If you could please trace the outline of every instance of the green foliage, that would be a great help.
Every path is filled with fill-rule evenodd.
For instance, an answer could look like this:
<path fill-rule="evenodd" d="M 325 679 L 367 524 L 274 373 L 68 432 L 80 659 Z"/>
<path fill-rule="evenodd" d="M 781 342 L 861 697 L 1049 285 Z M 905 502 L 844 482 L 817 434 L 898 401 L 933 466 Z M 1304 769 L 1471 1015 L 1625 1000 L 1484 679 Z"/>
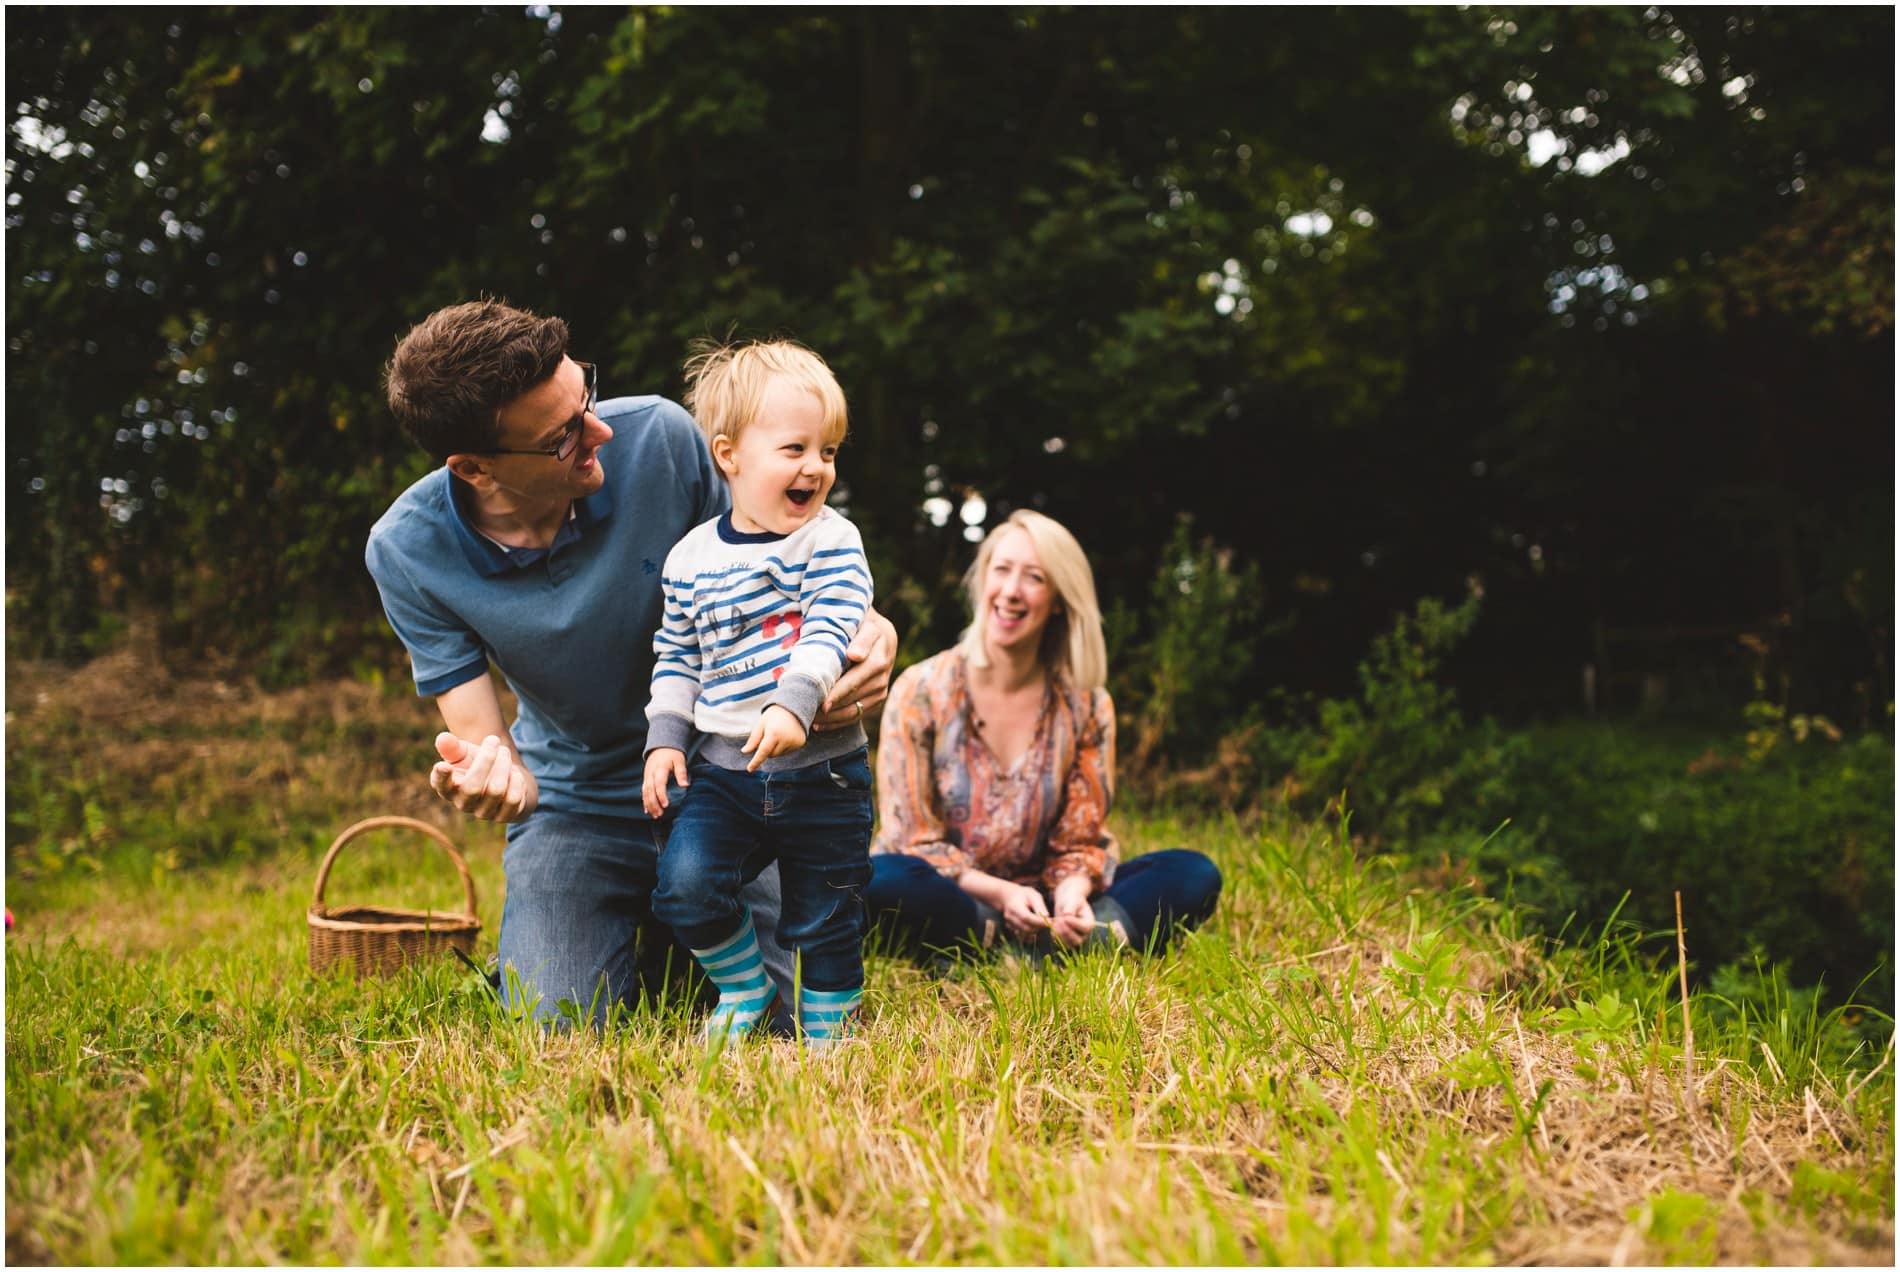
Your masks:
<path fill-rule="evenodd" d="M 1770 1068 L 1781 1089 L 1792 1091 L 1811 1086 L 1817 1075 L 1852 1063 L 1853 1058 L 1881 1045 L 1894 1031 L 1891 1017 L 1860 1005 L 1879 994 L 1878 987 L 1858 985 L 1843 1005 L 1824 1010 L 1822 986 L 1792 986 L 1786 963 L 1766 964 L 1758 952 L 1747 959 L 1722 965 L 1709 979 L 1705 1004 L 1713 1023 L 1749 1038 L 1765 1057 L 1773 1057 Z"/>
<path fill-rule="evenodd" d="M 1864 1002 L 1891 1003 L 1893 924 L 1893 746 L 1875 733 L 1841 743 L 1782 748 L 1758 762 L 1648 737 L 1634 728 L 1574 725 L 1527 730 L 1512 779 L 1519 803 L 1516 826 L 1532 851 L 1552 857 L 1563 869 L 1561 885 L 1535 894 L 1550 917 L 1606 915 L 1628 896 L 1627 914 L 1655 933 L 1673 933 L 1673 893 L 1682 891 L 1691 955 L 1709 973 L 1761 951 L 1768 963 L 1786 965 L 1798 984 L 1825 980 L 1830 998 L 1844 1002 L 1868 974 Z"/>
<path fill-rule="evenodd" d="M 305 691 L 276 713 L 254 715 L 225 681 L 194 680 L 190 692 L 175 695 L 153 685 L 161 669 L 144 666 L 126 675 L 128 657 L 119 657 L 117 675 L 97 666 L 51 691 L 27 691 L 11 712 L 6 787 L 6 868 L 10 881 L 70 881 L 107 873 L 144 881 L 176 876 L 220 862 L 254 860 L 280 845 L 323 845 L 350 821 L 394 808 L 412 809 L 436 720 L 432 705 L 405 692 L 396 695 L 346 682 Z"/>
<path fill-rule="evenodd" d="M 1630 1216 L 1637 1230 L 1645 1236 L 1667 1265 L 1705 1266 L 1715 1262 L 1717 1251 L 1716 1208 L 1707 1197 L 1666 1188 L 1636 1208 Z"/>
<path fill-rule="evenodd" d="M 1792 1201 L 1811 1216 L 1837 1206 L 1853 1218 L 1865 1221 L 1875 1220 L 1883 1210 L 1883 1198 L 1868 1187 L 1867 1182 L 1803 1159 L 1794 1164 Z"/>
<path fill-rule="evenodd" d="M 1408 901 L 1410 937 L 1405 946 L 1392 952 L 1392 973 L 1406 995 L 1436 1014 L 1444 1011 L 1458 982 L 1456 978 L 1457 946 L 1442 929 L 1420 930 L 1421 919 L 1417 908 Z"/>
<path fill-rule="evenodd" d="M 1432 598 L 1423 599 L 1411 615 L 1399 615 L 1392 629 L 1376 638 L 1359 668 L 1360 698 L 1326 700 L 1320 705 L 1316 745 L 1298 756 L 1297 770 L 1310 785 L 1342 796 L 1351 794 L 1363 828 L 1368 821 L 1383 833 L 1399 834 L 1412 828 L 1412 809 L 1442 807 L 1447 774 L 1444 765 L 1455 757 L 1455 745 L 1465 727 L 1452 690 L 1436 682 L 1442 657 L 1475 623 L 1480 601 L 1476 593 L 1451 610 Z"/>
<path fill-rule="evenodd" d="M 1454 607 L 1426 597 L 1411 612 L 1397 615 L 1391 629 L 1375 638 L 1358 671 L 1360 695 L 1320 702 L 1315 725 L 1273 739 L 1269 744 L 1290 764 L 1302 804 L 1339 799 L 1353 809 L 1356 828 L 1383 841 L 1414 841 L 1450 825 L 1461 832 L 1489 821 L 1493 830 L 1511 815 L 1512 779 L 1522 744 L 1487 721 L 1467 726 L 1453 690 L 1442 682 L 1443 660 L 1476 625 L 1484 597 L 1475 587 Z"/>
<path fill-rule="evenodd" d="M 397 335 L 435 306 L 487 292 L 565 316 L 615 392 L 675 392 L 687 340 L 710 331 L 791 332 L 825 352 L 846 384 L 855 431 L 842 474 L 908 638 L 940 648 L 961 618 L 941 595 L 968 555 L 960 524 L 921 517 L 921 499 L 981 493 L 992 515 L 1041 506 L 1078 531 L 1111 602 L 1141 598 L 1183 509 L 1270 592 L 1290 625 L 1272 666 L 1235 690 L 1259 702 L 1276 686 L 1336 696 L 1383 614 L 1474 568 L 1493 581 L 1494 674 L 1514 691 L 1561 681 L 1544 617 L 1601 604 L 1608 622 L 1799 612 L 1789 640 L 1805 713 L 1885 695 L 1891 505 L 1879 427 L 1891 415 L 1890 358 L 1870 333 L 1891 301 L 1890 12 L 1854 10 L 1820 24 L 1775 11 L 1079 9 L 741 11 L 690 7 L 462 10 L 208 7 L 169 12 L 18 7 L 9 20 L 8 622 L 21 647 L 78 656 L 109 615 L 152 605 L 176 647 L 244 648 L 284 679 L 355 660 L 379 636 L 360 550 L 367 526 L 424 464 L 388 423 L 375 376 Z M 1534 165 L 1525 148 L 1544 133 L 1564 152 Z M 1838 603 L 1854 578 L 1875 589 L 1858 610 Z M 1581 160 L 1630 151 L 1587 178 Z"/>
<path fill-rule="evenodd" d="M 1770 314 L 1796 320 L 1821 337 L 1843 331 L 1867 338 L 1891 331 L 1894 318 L 1894 206 L 1893 151 L 1889 149 L 1874 157 L 1876 166 L 1846 170 L 1823 182 L 1786 223 L 1777 225 L 1724 262 L 1716 275 L 1705 282 L 1699 292 L 1717 326 Z"/>
<path fill-rule="evenodd" d="M 1598 997 L 1563 1008 L 1553 1014 L 1552 1023 L 1557 1032 L 1573 1036 L 1581 1045 L 1592 1046 L 1606 1044 L 1626 1036 L 1638 1023 L 1633 1004 L 1625 1002 L 1616 989 L 1609 989 Z"/>
<path fill-rule="evenodd" d="M 1833 1003 L 1891 1005 L 1893 990 L 1893 743 L 1876 732 L 1830 742 L 1829 723 L 1790 722 L 1764 702 L 1749 708 L 1747 733 L 1734 755 L 1631 726 L 1578 724 L 1507 730 L 1488 719 L 1468 724 L 1441 678 L 1443 661 L 1474 629 L 1481 601 L 1476 591 L 1454 609 L 1427 597 L 1376 640 L 1360 666 L 1360 696 L 1321 702 L 1312 723 L 1276 726 L 1254 748 L 1268 777 L 1291 772 L 1282 789 L 1296 806 L 1310 811 L 1342 799 L 1360 836 L 1448 879 L 1472 876 L 1508 894 L 1553 931 L 1623 915 L 1673 949 L 1674 894 L 1681 890 L 1695 963 L 1730 991 L 1740 984 L 1720 970 L 1757 957 L 1807 987 L 1823 981 Z"/>
<path fill-rule="evenodd" d="M 1208 540 L 1194 541 L 1189 520 L 1179 521 L 1152 584 L 1147 611 L 1152 628 L 1145 641 L 1116 658 L 1117 700 L 1136 724 L 1122 743 L 1130 769 L 1143 774 L 1159 763 L 1164 752 L 1178 761 L 1202 759 L 1222 736 L 1246 725 L 1253 712 L 1242 705 L 1261 635 L 1262 594 L 1256 569 L 1236 566 L 1232 552 Z"/>

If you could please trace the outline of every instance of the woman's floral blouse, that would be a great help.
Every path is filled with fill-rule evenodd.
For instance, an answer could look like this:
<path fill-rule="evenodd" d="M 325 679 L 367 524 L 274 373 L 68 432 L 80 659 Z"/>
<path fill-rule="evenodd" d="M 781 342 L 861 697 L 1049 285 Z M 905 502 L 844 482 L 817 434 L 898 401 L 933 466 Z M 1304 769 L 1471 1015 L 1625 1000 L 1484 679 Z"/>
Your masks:
<path fill-rule="evenodd" d="M 943 876 L 954 878 L 972 868 L 1019 883 L 1050 888 L 1067 875 L 1084 872 L 1099 892 L 1112 877 L 1117 845 L 1104 824 L 1110 806 L 1114 760 L 1114 716 L 1110 696 L 1100 688 L 1087 695 L 1056 685 L 1047 690 L 1030 746 L 1013 768 L 1005 770 L 975 728 L 963 651 L 953 647 L 904 671 L 892 687 L 884 714 L 877 760 L 880 822 L 874 853 L 904 852 L 929 860 Z"/>

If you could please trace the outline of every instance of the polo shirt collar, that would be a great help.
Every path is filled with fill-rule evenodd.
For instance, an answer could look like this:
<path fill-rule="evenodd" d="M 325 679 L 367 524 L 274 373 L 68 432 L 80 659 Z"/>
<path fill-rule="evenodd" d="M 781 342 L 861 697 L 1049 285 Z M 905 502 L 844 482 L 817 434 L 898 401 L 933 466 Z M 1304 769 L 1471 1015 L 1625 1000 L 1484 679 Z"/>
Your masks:
<path fill-rule="evenodd" d="M 477 530 L 470 520 L 466 503 L 472 492 L 466 483 L 457 478 L 445 468 L 441 469 L 442 479 L 447 482 L 454 534 L 470 566 L 483 577 L 495 577 L 533 564 L 544 559 L 610 516 L 614 506 L 610 472 L 598 491 L 571 504 L 569 519 L 557 534 L 554 544 L 548 550 L 520 550 L 509 552 Z"/>

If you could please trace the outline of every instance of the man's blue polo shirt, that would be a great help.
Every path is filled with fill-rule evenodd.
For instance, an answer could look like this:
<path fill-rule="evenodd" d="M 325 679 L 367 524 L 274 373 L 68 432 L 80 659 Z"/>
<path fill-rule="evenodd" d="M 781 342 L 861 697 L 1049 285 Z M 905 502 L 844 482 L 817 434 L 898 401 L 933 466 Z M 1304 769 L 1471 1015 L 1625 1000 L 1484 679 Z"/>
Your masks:
<path fill-rule="evenodd" d="M 698 428 L 681 406 L 660 397 L 609 399 L 596 410 L 615 435 L 598 453 L 605 481 L 598 492 L 575 503 L 572 516 L 547 551 L 503 549 L 473 529 L 462 504 L 470 489 L 443 467 L 432 471 L 402 494 L 370 531 L 365 558 L 392 626 L 409 651 L 418 693 L 431 697 L 485 674 L 491 658 L 518 698 L 519 715 L 511 730 L 520 755 L 539 783 L 541 809 L 644 818 L 640 795 L 654 632 L 661 622 L 660 568 L 672 546 L 692 528 L 727 509 L 729 495 Z"/>

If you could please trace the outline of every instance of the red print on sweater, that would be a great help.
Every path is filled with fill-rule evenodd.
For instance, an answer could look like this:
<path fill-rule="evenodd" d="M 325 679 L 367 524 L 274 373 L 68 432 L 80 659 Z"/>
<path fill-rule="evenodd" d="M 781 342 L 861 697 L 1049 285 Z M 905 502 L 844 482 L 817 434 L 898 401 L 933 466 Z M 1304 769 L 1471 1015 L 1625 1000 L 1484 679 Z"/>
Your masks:
<path fill-rule="evenodd" d="M 762 634 L 769 639 L 776 634 L 781 625 L 789 628 L 788 632 L 779 643 L 781 648 L 790 648 L 796 645 L 802 625 L 802 614 L 796 611 L 791 611 L 781 615 L 769 615 L 762 624 Z M 773 678 L 776 683 L 782 678 L 784 670 L 783 666 L 774 669 Z"/>

